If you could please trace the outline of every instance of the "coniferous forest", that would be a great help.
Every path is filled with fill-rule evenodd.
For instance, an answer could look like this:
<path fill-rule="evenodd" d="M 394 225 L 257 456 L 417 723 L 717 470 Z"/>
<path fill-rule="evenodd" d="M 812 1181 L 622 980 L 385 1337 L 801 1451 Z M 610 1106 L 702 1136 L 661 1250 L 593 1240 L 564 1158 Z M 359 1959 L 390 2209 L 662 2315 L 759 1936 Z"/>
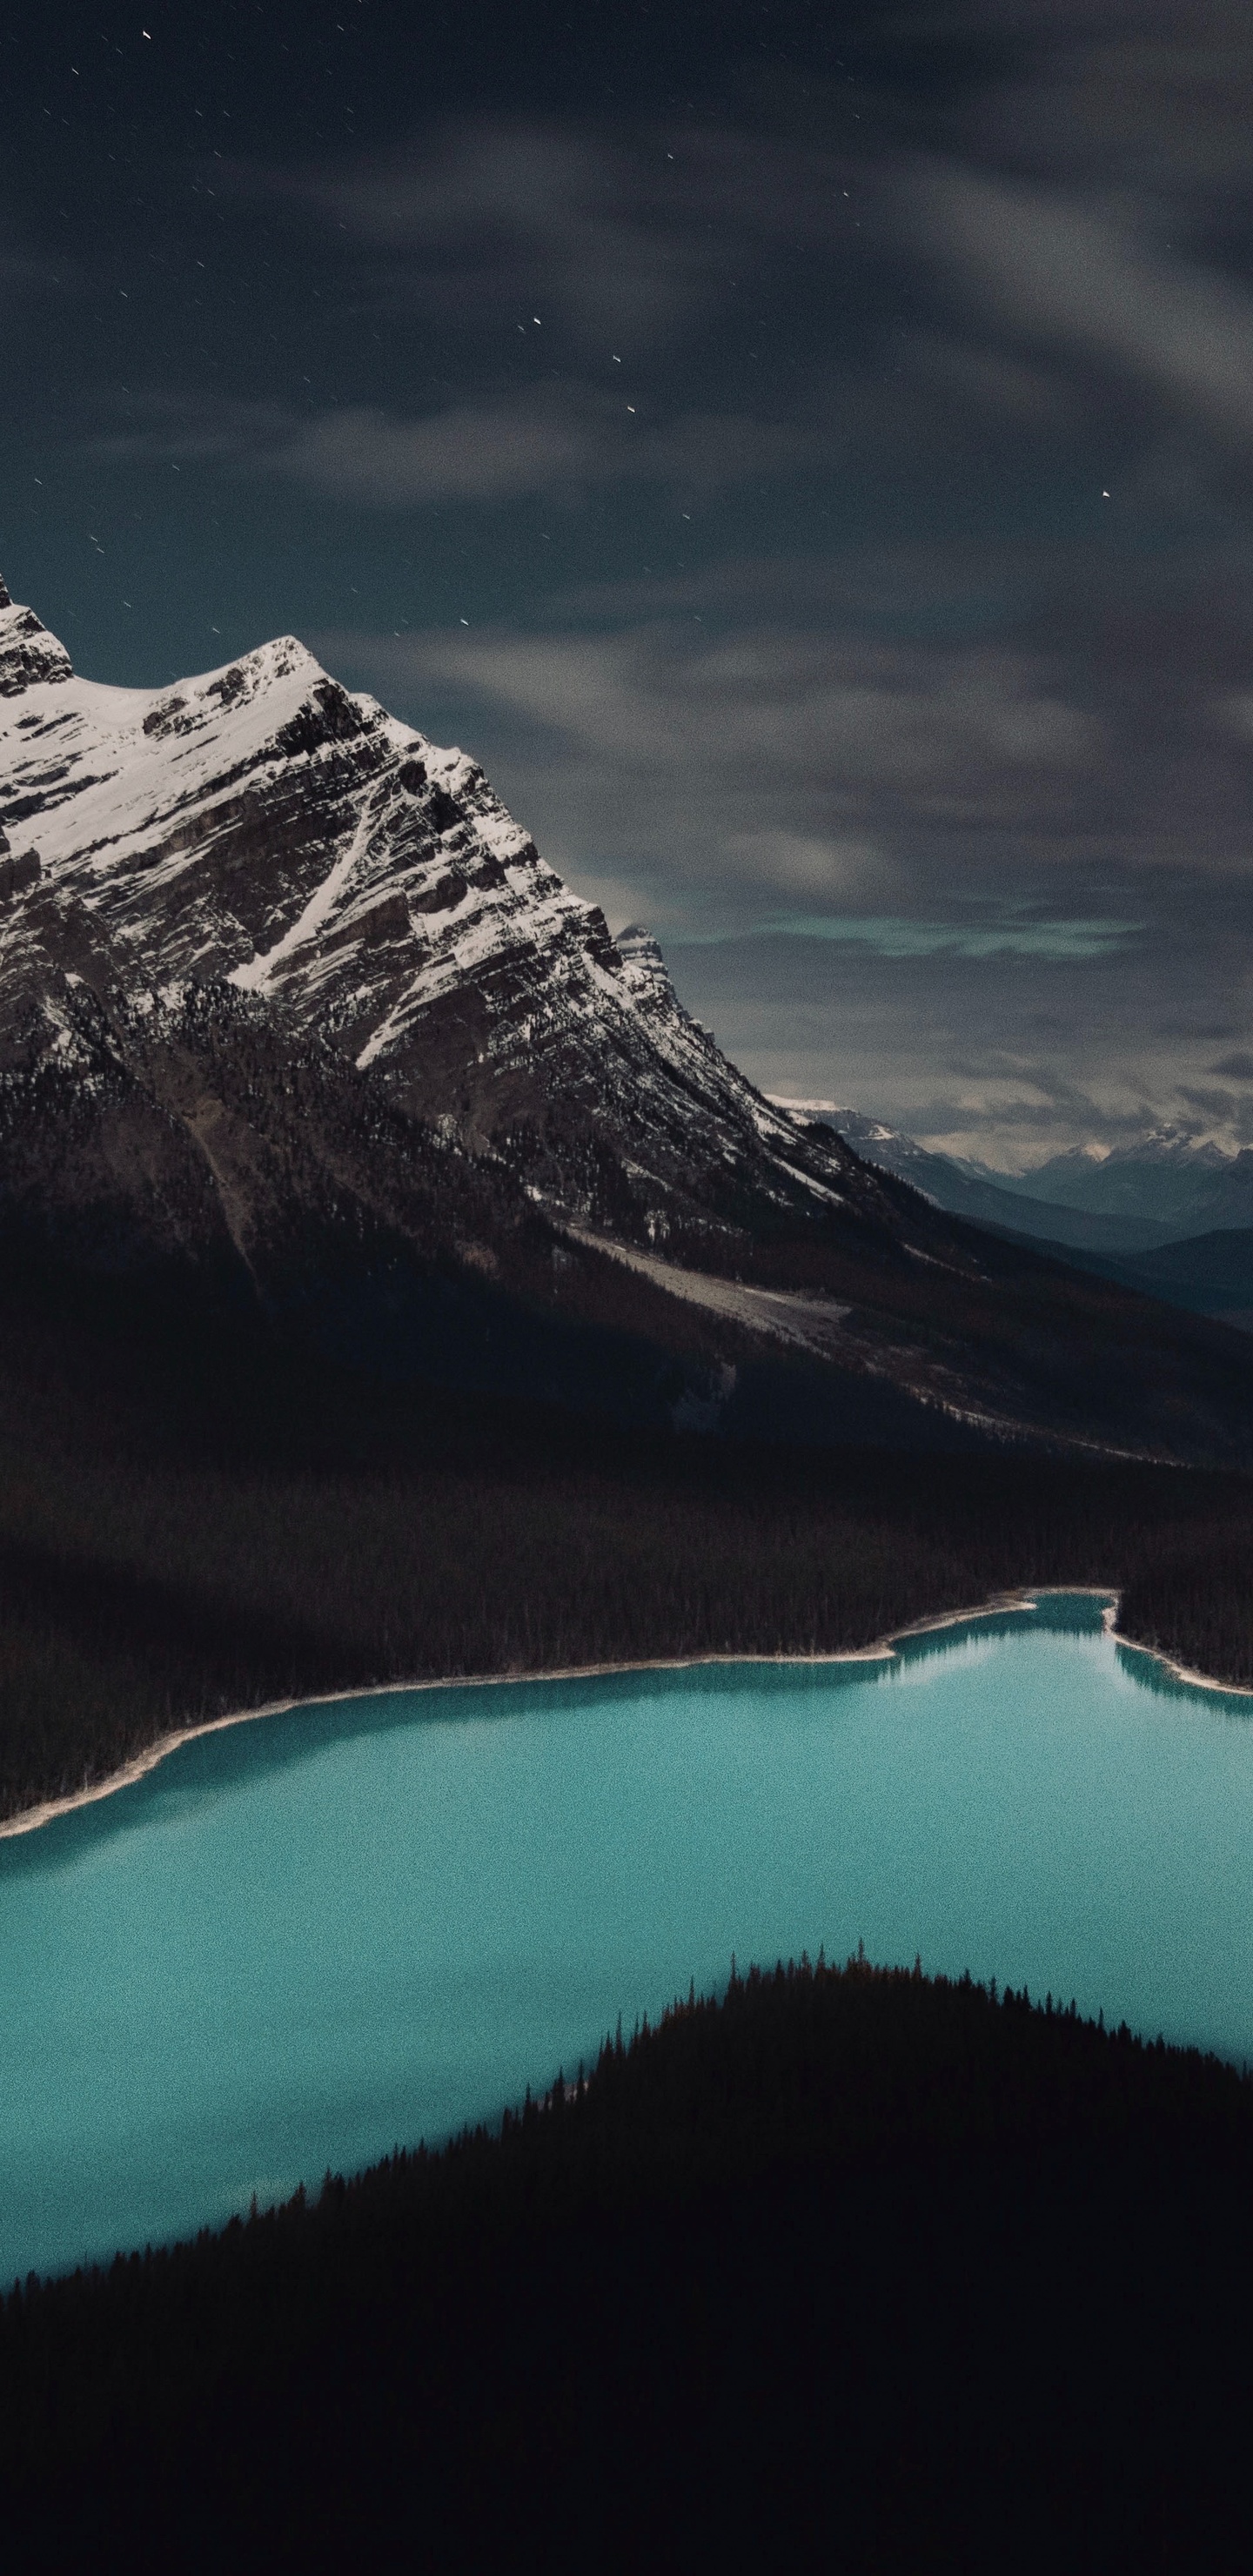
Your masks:
<path fill-rule="evenodd" d="M 929 1450 L 823 1448 L 637 1431 L 548 1407 L 342 1372 L 253 1327 L 187 1315 L 157 1299 L 52 1274 L 0 1284 L 0 1814 L 97 1781 L 169 1729 L 248 1706 L 387 1682 L 700 1655 L 827 1653 L 866 1645 L 893 1630 L 1024 1585 L 1099 1585 L 1121 1590 L 1123 1632 L 1223 1681 L 1253 1683 L 1253 1484 L 1234 1474 L 976 1446 Z"/>
<path fill-rule="evenodd" d="M 172 2252 L 122 2257 L 105 2273 L 13 2289 L 0 2315 L 0 2470 L 12 2565 L 259 2570 L 730 2567 L 1174 2569 L 1244 2565 L 1253 2539 L 1247 2455 L 1253 2086 L 1216 2060 L 1102 2030 L 1058 2002 L 851 1963 L 735 1976 L 721 2003 L 693 1998 L 507 2119 L 501 2135 L 468 2134 L 440 2154 L 410 2153 Z"/>

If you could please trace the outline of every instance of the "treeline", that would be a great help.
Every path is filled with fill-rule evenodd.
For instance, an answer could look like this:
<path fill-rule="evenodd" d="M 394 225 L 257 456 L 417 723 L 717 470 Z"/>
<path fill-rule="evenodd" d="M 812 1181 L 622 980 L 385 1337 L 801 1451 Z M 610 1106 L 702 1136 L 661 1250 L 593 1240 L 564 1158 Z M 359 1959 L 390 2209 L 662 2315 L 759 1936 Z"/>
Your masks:
<path fill-rule="evenodd" d="M 1244 2451 L 1253 2366 L 1241 2331 L 1253 2262 L 1253 2085 L 1215 2060 L 1110 2033 L 1047 2001 L 855 1962 L 734 1977 L 721 2004 L 693 1998 L 488 2134 L 412 2154 L 173 2251 L 119 2259 L 107 2272 L 15 2289 L 0 2312 L 0 2490 L 13 2564 L 252 2569 L 741 2567 L 1170 2569 L 1245 2564 L 1253 2533 Z"/>
<path fill-rule="evenodd" d="M 1211 1524 L 1180 1531 L 1163 1525 L 1140 1559 L 1131 1561 L 1122 1594 L 1120 1624 L 1123 1634 L 1206 1676 L 1246 1687 L 1253 1686 L 1253 1520 L 1241 1495 L 1228 1512 L 1216 1514 Z"/>
<path fill-rule="evenodd" d="M 1122 1587 L 1124 1628 L 1223 1679 L 1253 1679 L 1253 1485 L 1233 1476 L 1023 1456 L 808 1450 L 630 1433 L 547 1409 L 385 1385 L 309 1362 L 250 1328 L 201 1325 L 99 1288 L 20 1298 L 0 1287 L 0 1813 L 98 1780 L 167 1728 L 270 1700 L 403 1679 L 536 1670 L 668 1656 L 839 1651 L 1020 1584 L 1096 1584 Z"/>

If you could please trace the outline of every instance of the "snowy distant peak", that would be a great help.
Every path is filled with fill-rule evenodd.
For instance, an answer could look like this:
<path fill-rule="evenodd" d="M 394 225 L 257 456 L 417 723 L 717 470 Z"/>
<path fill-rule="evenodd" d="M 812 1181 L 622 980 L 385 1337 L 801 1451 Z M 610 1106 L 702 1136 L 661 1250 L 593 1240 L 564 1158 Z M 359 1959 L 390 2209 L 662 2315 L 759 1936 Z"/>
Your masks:
<path fill-rule="evenodd" d="M 1191 1132 L 1172 1125 L 1161 1125 L 1129 1143 L 1115 1147 L 1103 1159 L 1103 1166 L 1131 1163 L 1153 1163 L 1169 1165 L 1187 1165 L 1197 1169 L 1223 1170 L 1234 1160 L 1234 1151 L 1225 1149 L 1211 1139 L 1198 1140 Z"/>
<path fill-rule="evenodd" d="M 826 1098 L 804 1098 L 791 1095 L 767 1094 L 773 1105 L 793 1117 L 802 1120 L 816 1119 L 833 1124 L 838 1122 L 867 1133 L 872 1131 L 886 1136 L 893 1132 L 852 1109 Z"/>
<path fill-rule="evenodd" d="M 1115 1175 L 1136 1170 L 1201 1174 L 1227 1172 L 1239 1158 L 1236 1151 L 1173 1124 L 1163 1123 L 1107 1150 L 1089 1145 L 1074 1147 L 1013 1178 L 1006 1185 L 1030 1192 L 1038 1187 L 1058 1192 L 1073 1179 L 1088 1193 L 1094 1188 L 1112 1186 Z"/>
<path fill-rule="evenodd" d="M 846 1109 L 831 1100 L 800 1098 L 790 1095 L 768 1094 L 772 1104 L 789 1115 L 801 1119 L 819 1118 L 832 1121 L 846 1117 L 855 1119 L 859 1114 Z"/>
<path fill-rule="evenodd" d="M 827 1100 L 805 1100 L 771 1095 L 774 1105 L 800 1120 L 829 1124 L 864 1157 L 927 1187 L 926 1171 L 938 1178 L 946 1171 L 1025 1200 L 1057 1206 L 1165 1217 L 1212 1204 L 1208 1193 L 1228 1180 L 1246 1190 L 1253 1187 L 1243 1176 L 1253 1172 L 1253 1149 L 1233 1150 L 1171 1124 L 1162 1124 L 1108 1150 L 1088 1144 L 1073 1147 L 1022 1173 L 1005 1172 L 965 1158 L 938 1154 L 880 1121 Z M 1154 1189 L 1159 1182 L 1168 1195 L 1160 1200 Z M 944 1205 L 957 1205 L 945 1188 Z"/>
<path fill-rule="evenodd" d="M 919 1151 L 913 1139 L 901 1134 L 882 1122 L 844 1107 L 835 1106 L 829 1110 L 810 1112 L 821 1116 L 856 1147 L 874 1145 L 891 1145 L 907 1153 Z"/>
<path fill-rule="evenodd" d="M 802 1124 L 816 1123 L 828 1126 L 866 1158 L 882 1162 L 884 1167 L 896 1168 L 898 1162 L 919 1157 L 930 1159 L 915 1140 L 862 1113 L 825 1099 L 804 1099 L 768 1094 L 771 1104 Z M 879 1155 L 869 1150 L 878 1147 L 892 1150 Z"/>
<path fill-rule="evenodd" d="M 0 698 L 15 698 L 39 683 L 59 683 L 73 678 L 72 663 L 63 645 L 45 629 L 32 609 L 15 604 L 0 579 Z"/>
<path fill-rule="evenodd" d="M 2 574 L 0 577 L 0 609 L 11 607 L 13 604 Z"/>

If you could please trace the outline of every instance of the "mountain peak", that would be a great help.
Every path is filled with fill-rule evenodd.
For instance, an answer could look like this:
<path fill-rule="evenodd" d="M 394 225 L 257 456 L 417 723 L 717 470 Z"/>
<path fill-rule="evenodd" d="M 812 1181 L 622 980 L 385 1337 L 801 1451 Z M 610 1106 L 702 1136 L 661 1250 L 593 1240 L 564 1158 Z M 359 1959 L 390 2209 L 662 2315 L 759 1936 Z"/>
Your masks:
<path fill-rule="evenodd" d="M 681 1211 L 699 1222 L 757 1203 L 813 1209 L 829 1203 L 845 1162 L 838 1144 L 779 1153 L 787 1128 L 677 1001 L 657 942 L 637 924 L 613 941 L 602 912 L 562 883 L 465 753 L 439 746 L 327 674 L 298 638 L 282 635 L 212 672 L 147 691 L 107 687 L 80 678 L 30 609 L 0 607 L 0 828 L 10 836 L 0 875 L 0 1069 L 20 1078 L 142 1052 L 169 1039 L 171 994 L 218 990 L 225 1027 L 274 1025 L 274 1047 L 330 1046 L 347 1081 L 366 1076 L 403 1118 L 453 1138 L 474 1156 L 507 1157 L 529 1196 L 656 1241 Z"/>
<path fill-rule="evenodd" d="M 641 924 L 630 924 L 615 934 L 613 944 L 626 972 L 626 985 L 641 1001 L 652 1000 L 681 1011 L 658 940 Z"/>
<path fill-rule="evenodd" d="M 1157 1162 L 1215 1170 L 1222 1170 L 1234 1157 L 1211 1139 L 1199 1139 L 1188 1130 L 1167 1123 L 1161 1124 L 1126 1144 L 1114 1147 L 1105 1159 L 1107 1163 Z"/>
<path fill-rule="evenodd" d="M 42 683 L 59 683 L 73 677 L 73 667 L 66 649 L 43 625 L 32 609 L 14 603 L 4 583 L 0 580 L 0 698 L 15 697 Z"/>

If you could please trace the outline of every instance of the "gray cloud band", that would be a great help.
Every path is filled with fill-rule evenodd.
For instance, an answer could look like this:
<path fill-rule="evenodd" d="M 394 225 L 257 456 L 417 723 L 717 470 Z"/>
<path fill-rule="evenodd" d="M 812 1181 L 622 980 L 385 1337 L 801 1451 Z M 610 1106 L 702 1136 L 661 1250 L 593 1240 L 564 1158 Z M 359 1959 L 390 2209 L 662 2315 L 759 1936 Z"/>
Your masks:
<path fill-rule="evenodd" d="M 570 502 L 582 489 L 624 481 L 698 487 L 704 493 L 756 475 L 785 473 L 814 458 L 815 434 L 799 427 L 713 413 L 658 422 L 646 406 L 608 398 L 595 389 L 569 382 L 525 393 L 511 402 L 460 403 L 414 419 L 359 405 L 304 418 L 270 405 L 205 401 L 182 404 L 158 397 L 129 404 L 133 426 L 101 436 L 98 450 L 119 457 L 217 459 L 247 473 L 282 477 L 349 504 L 394 511 L 458 502 L 493 504 L 532 495 Z"/>

